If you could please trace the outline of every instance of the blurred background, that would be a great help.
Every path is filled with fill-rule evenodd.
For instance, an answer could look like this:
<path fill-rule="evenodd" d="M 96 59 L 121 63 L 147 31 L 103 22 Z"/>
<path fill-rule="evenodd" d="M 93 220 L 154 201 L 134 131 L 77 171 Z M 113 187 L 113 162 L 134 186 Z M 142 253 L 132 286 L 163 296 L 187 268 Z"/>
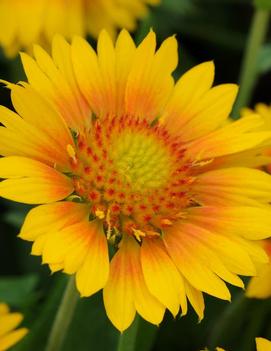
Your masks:
<path fill-rule="evenodd" d="M 152 27 L 157 34 L 159 43 L 171 34 L 176 34 L 179 44 L 180 63 L 174 77 L 178 77 L 190 67 L 207 60 L 214 60 L 216 67 L 216 83 L 238 83 L 241 62 L 253 13 L 252 0 L 162 0 L 161 6 L 152 8 L 148 16 L 138 23 L 138 28 L 132 35 L 138 43 Z M 61 274 L 50 275 L 48 268 L 41 265 L 40 258 L 30 256 L 31 244 L 16 238 L 25 215 L 30 207 L 7 201 L 1 199 L 0 228 L 0 300 L 9 303 L 13 309 L 22 311 L 25 315 L 24 324 L 32 330 L 26 338 L 11 350 L 18 351 L 42 351 L 65 284 L 66 277 Z M 254 340 L 255 336 L 261 336 L 271 339 L 271 300 L 252 300 L 244 299 L 243 292 L 233 289 L 233 304 L 205 296 L 206 304 L 205 319 L 200 324 L 191 308 L 186 317 L 174 319 L 168 314 L 159 328 L 143 323 L 137 346 L 137 351 L 195 351 L 203 349 L 207 346 L 212 350 L 214 346 L 222 346 L 229 351 L 255 351 Z M 118 334 L 105 315 L 101 294 L 80 301 L 66 341 L 63 350 L 68 351 L 85 351 L 89 350 L 100 351 L 114 350 L 117 344 Z M 257 102 L 271 103 L 271 37 L 269 32 L 266 42 L 258 60 L 258 70 L 260 74 L 250 106 Z M 0 78 L 14 82 L 25 78 L 18 58 L 8 61 L 0 51 Z M 8 89 L 0 87 L 0 104 L 11 107 Z"/>

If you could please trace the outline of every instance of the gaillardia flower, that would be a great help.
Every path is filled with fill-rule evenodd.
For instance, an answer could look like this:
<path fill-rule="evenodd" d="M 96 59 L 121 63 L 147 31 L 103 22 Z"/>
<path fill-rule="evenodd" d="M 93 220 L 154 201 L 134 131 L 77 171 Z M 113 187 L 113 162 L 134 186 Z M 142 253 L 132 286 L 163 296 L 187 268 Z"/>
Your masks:
<path fill-rule="evenodd" d="M 148 5 L 157 5 L 161 0 L 52 0 L 0 0 L 0 44 L 4 49 L 7 56 L 11 57 L 16 55 L 20 49 L 29 51 L 34 43 L 38 43 L 44 47 L 49 49 L 53 36 L 57 33 L 61 34 L 70 40 L 73 35 L 87 36 L 88 34 L 97 39 L 99 33 L 102 29 L 106 29 L 114 38 L 118 28 L 125 28 L 130 31 L 136 28 L 137 20 L 146 16 L 148 12 Z"/>
<path fill-rule="evenodd" d="M 11 313 L 8 306 L 4 303 L 0 303 L 0 351 L 4 351 L 8 349 L 14 345 L 19 341 L 26 335 L 28 331 L 26 328 L 22 328 L 16 329 L 23 319 L 22 314 L 18 313 Z"/>
<path fill-rule="evenodd" d="M 268 340 L 264 338 L 258 337 L 254 340 L 256 340 L 256 343 L 257 351 L 270 351 L 271 349 L 271 341 Z"/>
<path fill-rule="evenodd" d="M 22 59 L 28 82 L 16 85 L 8 82 L 15 113 L 1 106 L 0 121 L 4 125 L 0 130 L 1 144 L 0 177 L 4 179 L 0 184 L 0 195 L 8 199 L 30 204 L 41 204 L 28 213 L 19 237 L 33 242 L 32 255 L 42 255 L 42 262 L 48 264 L 52 271 L 62 270 L 68 274 L 75 274 L 77 287 L 82 296 L 89 296 L 102 289 L 107 314 L 114 325 L 122 332 L 131 324 L 137 312 L 150 323 L 160 324 L 166 308 L 175 316 L 179 313 L 187 314 L 187 298 L 202 320 L 204 307 L 202 291 L 220 299 L 231 300 L 226 282 L 243 288 L 243 282 L 237 275 L 255 275 L 255 263 L 268 261 L 266 253 L 255 241 L 270 236 L 271 220 L 271 176 L 261 171 L 249 168 L 257 163 L 258 150 L 270 140 L 271 132 L 257 131 L 262 122 L 261 117 L 252 114 L 236 122 L 227 122 L 238 88 L 231 83 L 212 87 L 214 76 L 214 66 L 212 62 L 203 63 L 186 72 L 175 84 L 171 74 L 177 65 L 177 42 L 173 36 L 165 40 L 157 51 L 155 34 L 151 31 L 137 48 L 126 30 L 122 30 L 114 46 L 107 32 L 102 32 L 98 41 L 97 54 L 86 41 L 77 36 L 70 45 L 59 35 L 54 39 L 51 57 L 37 45 L 34 49 L 35 60 L 23 53 Z M 117 250 L 109 263 L 108 244 Z"/>

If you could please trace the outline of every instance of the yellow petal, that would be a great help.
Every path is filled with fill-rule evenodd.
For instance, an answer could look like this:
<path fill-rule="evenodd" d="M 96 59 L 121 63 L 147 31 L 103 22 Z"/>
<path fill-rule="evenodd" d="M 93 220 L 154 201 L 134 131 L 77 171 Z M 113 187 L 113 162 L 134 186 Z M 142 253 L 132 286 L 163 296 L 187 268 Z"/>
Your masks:
<path fill-rule="evenodd" d="M 175 86 L 172 96 L 169 101 L 162 116 L 162 120 L 166 125 L 169 130 L 174 133 L 178 133 L 181 129 L 184 124 L 188 122 L 190 115 L 186 113 L 192 109 L 197 102 L 211 87 L 213 83 L 214 77 L 214 66 L 213 62 L 206 62 L 201 64 L 194 67 L 185 73 L 178 81 Z"/>
<path fill-rule="evenodd" d="M 11 200 L 31 204 L 35 204 L 55 202 L 64 198 L 71 194 L 73 190 L 73 185 L 72 180 L 54 169 L 37 161 L 22 157 L 11 156 L 9 157 L 0 158 L 0 178 L 8 178 L 10 179 L 4 180 L 0 183 L 0 196 L 4 197 Z"/>
<path fill-rule="evenodd" d="M 217 255 L 223 264 L 229 271 L 237 274 L 246 275 L 255 275 L 256 273 L 255 267 L 251 258 L 249 254 L 251 253 L 251 247 L 246 251 L 247 241 L 248 240 L 242 239 L 242 242 L 236 241 L 234 237 L 230 237 L 227 235 L 222 235 L 208 231 L 203 227 L 199 226 L 202 224 L 195 222 L 196 225 L 192 224 L 192 228 L 194 227 L 193 233 L 197 235 L 200 241 L 201 241 L 209 248 L 210 248 L 213 254 Z M 264 249 L 260 253 L 258 252 L 259 257 L 265 256 Z M 207 260 L 207 265 L 209 263 Z"/>
<path fill-rule="evenodd" d="M 89 242 L 87 248 L 87 255 L 84 260 L 81 266 L 78 270 L 76 274 L 76 285 L 82 297 L 83 296 L 89 296 L 93 294 L 104 287 L 108 279 L 109 271 L 109 260 L 107 243 L 105 234 L 104 233 L 101 222 L 97 220 L 92 222 L 88 222 L 84 224 L 84 232 L 81 228 L 82 233 L 86 235 Z"/>
<path fill-rule="evenodd" d="M 257 115 L 251 115 L 237 121 L 229 123 L 229 124 L 196 140 L 189 143 L 185 146 L 193 159 L 208 159 L 232 154 L 254 148 L 259 146 L 271 138 L 271 132 L 260 131 L 256 130 L 263 125 L 263 120 Z"/>
<path fill-rule="evenodd" d="M 131 115 L 147 119 L 151 121 L 160 115 L 163 108 L 173 88 L 173 81 L 171 74 L 177 64 L 177 43 L 176 39 L 172 37 L 165 40 L 155 55 L 156 40 L 154 32 L 150 31 L 149 33 L 141 43 L 136 50 L 130 73 L 128 78 L 126 94 L 126 112 Z"/>
<path fill-rule="evenodd" d="M 215 207 L 205 207 L 191 208 L 189 211 L 189 217 L 194 220 L 201 223 L 211 231 L 217 232 L 221 234 L 229 235 L 233 236 L 237 235 L 250 240 L 261 240 L 270 236 L 271 218 L 271 210 L 268 206 L 264 207 L 235 206 L 229 207 Z"/>
<path fill-rule="evenodd" d="M 254 340 L 256 340 L 256 343 L 257 351 L 270 351 L 271 349 L 271 341 L 268 340 L 263 338 L 258 337 Z"/>
<path fill-rule="evenodd" d="M 126 283 L 122 282 L 123 285 L 117 288 L 125 290 L 113 293 L 118 295 L 115 303 L 121 304 L 115 306 L 122 312 L 118 317 L 112 304 L 108 289 L 110 289 L 112 282 L 112 273 L 104 292 L 104 296 L 107 313 L 113 324 L 121 331 L 125 329 L 130 325 L 134 310 L 133 305 L 137 311 L 143 318 L 151 323 L 158 325 L 162 321 L 165 309 L 154 296 L 151 295 L 144 280 L 140 259 L 140 247 L 134 239 L 129 237 L 124 237 L 116 257 L 114 257 L 112 262 L 113 266 L 111 269 L 115 267 L 116 261 L 121 259 L 125 260 L 118 264 L 124 264 L 130 271 L 126 273 L 130 276 L 125 278 Z M 122 301 L 117 298 L 125 295 L 127 294 L 129 298 L 129 306 L 126 300 Z"/>
<path fill-rule="evenodd" d="M 69 127 L 74 130 L 81 130 L 90 127 L 91 120 L 89 117 L 91 113 L 89 106 L 81 93 L 75 76 L 72 59 L 72 55 L 71 46 L 63 37 L 59 35 L 55 35 L 52 44 L 52 56 L 55 64 L 67 82 L 69 86 L 66 93 L 61 85 L 60 89 L 57 92 L 60 98 L 55 99 L 57 104 L 64 113 L 64 117 Z M 59 87 L 59 82 L 56 86 Z M 68 105 L 67 102 L 71 102 Z"/>
<path fill-rule="evenodd" d="M 202 292 L 196 289 L 185 279 L 184 278 L 185 290 L 186 294 L 189 301 L 192 306 L 197 314 L 199 318 L 199 322 L 200 321 L 202 320 L 204 316 L 204 312 L 205 306 L 204 300 Z"/>
<path fill-rule="evenodd" d="M 134 59 L 135 49 L 136 51 L 135 45 L 130 35 L 126 30 L 122 30 L 117 38 L 115 51 L 116 59 L 116 83 L 117 81 L 116 88 L 116 112 L 118 116 L 124 115 L 125 109 L 125 94 L 127 82 L 127 78 L 131 68 L 132 63 Z"/>
<path fill-rule="evenodd" d="M 132 269 L 129 254 L 125 248 L 126 242 L 122 240 L 120 248 L 113 258 L 110 264 L 110 272 L 108 281 L 103 290 L 104 303 L 107 315 L 110 320 L 116 328 L 122 332 L 130 326 L 134 319 L 136 314 L 136 310 L 134 300 L 132 277 Z"/>
<path fill-rule="evenodd" d="M 219 85 L 211 89 L 203 95 L 201 99 L 186 113 L 190 116 L 190 120 L 178 131 L 178 135 L 184 142 L 198 138 L 217 129 L 223 125 L 229 116 L 239 88 L 233 84 L 222 84 L 224 85 Z"/>
<path fill-rule="evenodd" d="M 266 299 L 271 297 L 271 265 L 269 262 L 268 264 L 262 265 L 259 272 L 257 276 L 252 278 L 250 281 L 246 290 L 246 296 L 250 298 Z"/>
<path fill-rule="evenodd" d="M 97 56 L 95 52 L 90 45 L 86 41 L 79 37 L 75 37 L 72 43 L 72 60 L 75 74 L 78 84 L 83 95 L 86 99 L 88 101 L 89 105 L 96 115 L 102 118 L 109 112 L 107 108 L 104 93 L 104 88 L 101 73 L 98 65 L 98 61 Z"/>
<path fill-rule="evenodd" d="M 9 308 L 7 304 L 3 303 L 0 303 L 0 315 L 4 315 L 8 313 L 9 312 Z"/>
<path fill-rule="evenodd" d="M 147 321 L 156 325 L 159 325 L 162 320 L 165 311 L 165 307 L 151 294 L 146 285 L 143 275 L 140 258 L 140 247 L 133 238 L 126 238 L 126 245 L 125 249 L 129 255 L 132 272 L 132 281 L 134 297 L 134 302 L 137 312 Z M 124 249 L 122 246 L 122 250 Z"/>
<path fill-rule="evenodd" d="M 55 164 L 63 166 L 68 166 L 68 156 L 67 154 L 55 139 L 50 137 L 51 132 L 48 134 L 45 129 L 41 129 L 37 126 L 31 124 L 23 119 L 17 114 L 2 106 L 0 106 L 0 121 L 6 128 L 0 126 L 0 136 L 2 141 L 0 147 L 0 154 L 6 156 L 12 156 L 12 155 L 29 157 L 46 163 L 53 166 Z"/>
<path fill-rule="evenodd" d="M 1 338 L 1 337 L 14 329 L 21 323 L 23 319 L 23 315 L 19 313 L 10 313 L 3 316 L 1 316 L 0 333 L 0 340 Z"/>
<path fill-rule="evenodd" d="M 97 47 L 98 62 L 103 82 L 104 96 L 106 105 L 111 114 L 115 116 L 116 106 L 116 83 L 115 50 L 111 39 L 107 32 L 104 29 L 99 36 Z"/>
<path fill-rule="evenodd" d="M 235 167 L 206 172 L 198 176 L 196 181 L 193 185 L 193 190 L 196 195 L 197 200 L 201 203 L 208 206 L 219 202 L 222 206 L 236 205 L 234 206 L 243 205 L 261 205 L 261 203 L 269 204 L 271 197 L 271 176 L 264 172 L 259 170 L 246 168 Z"/>
<path fill-rule="evenodd" d="M 179 310 L 180 302 L 180 294 L 185 295 L 182 278 L 170 258 L 167 254 L 165 249 L 159 239 L 150 239 L 144 238 L 141 250 L 141 260 L 144 277 L 148 288 L 153 295 L 165 306 L 169 309 L 174 316 L 176 316 Z"/>
<path fill-rule="evenodd" d="M 29 85 L 25 84 L 24 87 L 16 85 L 11 85 L 11 96 L 14 108 L 25 121 L 38 128 L 40 131 L 45 133 L 54 143 L 56 149 L 60 149 L 67 160 L 69 160 L 65 151 L 68 144 L 73 145 L 73 140 L 67 126 L 64 121 L 63 117 L 54 109 L 53 105 L 49 102 Z"/>
<path fill-rule="evenodd" d="M 192 247 L 188 246 L 183 237 L 186 238 L 186 227 L 179 224 L 165 230 L 164 237 L 164 241 L 168 252 L 178 269 L 192 286 L 201 291 L 203 291 L 213 296 L 230 301 L 230 294 L 224 282 L 215 274 L 210 270 L 206 264 L 202 265 Z"/>
<path fill-rule="evenodd" d="M 182 240 L 182 245 L 189 251 L 195 255 L 202 265 L 206 265 L 210 270 L 216 274 L 221 278 L 227 282 L 233 285 L 240 287 L 244 287 L 242 280 L 236 275 L 232 273 L 217 254 L 215 250 L 209 245 L 208 236 L 209 232 L 199 226 L 195 226 L 191 223 L 187 223 L 182 226 L 182 236 L 179 236 L 179 240 Z M 216 239 L 219 240 L 219 235 Z"/>
<path fill-rule="evenodd" d="M 6 350 L 17 343 L 19 341 L 28 333 L 28 329 L 25 328 L 21 328 L 9 333 L 0 339 L 0 350 Z"/>
<path fill-rule="evenodd" d="M 43 205 L 31 209 L 27 215 L 19 235 L 22 239 L 33 241 L 39 236 L 45 234 L 50 231 L 57 231 L 74 224 L 88 219 L 89 209 L 88 205 L 73 202 L 65 201 L 66 202 L 61 202 Z"/>

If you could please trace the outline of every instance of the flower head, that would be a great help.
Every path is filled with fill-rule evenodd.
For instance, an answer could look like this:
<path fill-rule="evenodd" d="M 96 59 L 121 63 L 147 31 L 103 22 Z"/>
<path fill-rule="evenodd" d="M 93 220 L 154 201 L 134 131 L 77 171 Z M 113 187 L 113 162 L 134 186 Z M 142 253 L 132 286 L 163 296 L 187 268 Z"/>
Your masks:
<path fill-rule="evenodd" d="M 267 351 L 271 350 L 271 341 L 270 341 L 264 338 L 258 337 L 254 340 L 256 340 L 256 343 L 257 351 Z"/>
<path fill-rule="evenodd" d="M 0 351 L 4 351 L 8 349 L 14 345 L 19 341 L 26 335 L 28 331 L 26 328 L 22 328 L 16 329 L 21 322 L 23 318 L 22 314 L 18 313 L 11 313 L 8 306 L 4 303 L 0 303 Z"/>
<path fill-rule="evenodd" d="M 1 106 L 0 119 L 4 126 L 0 130 L 1 141 L 0 177 L 5 179 L 0 184 L 0 195 L 11 200 L 40 205 L 29 212 L 20 233 L 20 237 L 33 243 L 32 254 L 42 256 L 43 263 L 48 263 L 52 271 L 62 270 L 69 274 L 75 274 L 77 287 L 82 296 L 88 296 L 103 288 L 104 303 L 109 318 L 120 331 L 125 330 L 132 322 L 137 312 L 150 323 L 159 324 L 167 307 L 175 317 L 179 312 L 187 314 L 187 298 L 202 320 L 204 309 L 203 292 L 230 301 L 230 294 L 225 282 L 242 287 L 244 282 L 237 275 L 254 275 L 256 262 L 267 262 L 266 252 L 253 241 L 270 236 L 271 212 L 269 205 L 271 194 L 271 177 L 262 171 L 248 168 L 258 162 L 258 149 L 270 139 L 271 133 L 257 130 L 262 123 L 260 116 L 252 114 L 237 122 L 227 122 L 238 88 L 231 83 L 212 87 L 214 76 L 214 66 L 212 62 L 203 63 L 186 72 L 175 84 L 171 74 L 177 64 L 177 42 L 173 36 L 165 40 L 157 51 L 155 34 L 151 31 L 137 48 L 126 30 L 122 30 L 114 46 L 105 30 L 99 37 L 97 53 L 81 38 L 75 38 L 71 45 L 58 35 L 53 42 L 52 58 L 40 47 L 34 48 L 35 60 L 22 53 L 22 59 L 28 82 L 17 85 L 7 83 L 16 113 Z M 108 244 L 117 251 L 109 264 Z"/>
<path fill-rule="evenodd" d="M 136 28 L 137 20 L 146 16 L 148 12 L 148 5 L 156 5 L 160 3 L 160 0 L 135 0 L 131 1 L 107 0 L 0 0 L 0 44 L 4 49 L 6 55 L 11 57 L 16 55 L 21 50 L 31 51 L 33 43 L 38 43 L 49 50 L 53 36 L 57 33 L 61 34 L 70 40 L 73 35 L 90 36 L 97 38 L 99 33 L 102 29 L 106 29 L 114 38 L 118 28 L 125 28 L 130 31 Z"/>

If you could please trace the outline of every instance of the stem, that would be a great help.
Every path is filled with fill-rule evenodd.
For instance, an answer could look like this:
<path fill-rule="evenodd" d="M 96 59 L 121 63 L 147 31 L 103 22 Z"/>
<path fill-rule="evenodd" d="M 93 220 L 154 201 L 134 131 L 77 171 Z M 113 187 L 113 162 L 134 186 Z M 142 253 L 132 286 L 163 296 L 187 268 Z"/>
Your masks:
<path fill-rule="evenodd" d="M 237 117 L 239 113 L 240 109 L 248 104 L 252 94 L 254 86 L 257 80 L 259 73 L 257 69 L 257 61 L 261 47 L 265 37 L 268 28 L 269 14 L 268 10 L 256 9 L 254 13 L 246 48 L 242 64 L 239 83 L 240 85 L 240 90 L 232 113 L 233 117 Z"/>
<path fill-rule="evenodd" d="M 129 328 L 128 330 L 121 334 L 120 335 L 117 348 L 117 351 L 135 351 L 136 349 L 136 344 L 138 332 L 140 321 L 140 317 L 137 315 L 133 323 Z"/>
<path fill-rule="evenodd" d="M 242 320 L 238 316 L 244 316 L 244 312 L 247 308 L 248 301 L 242 291 L 233 301 L 224 311 L 219 317 L 218 321 L 214 327 L 209 340 L 208 344 L 210 350 L 215 350 L 218 345 L 223 341 L 223 335 L 234 335 L 234 331 L 231 329 L 240 330 L 237 328 L 241 328 Z"/>
<path fill-rule="evenodd" d="M 74 276 L 71 276 L 67 284 L 63 297 L 56 315 L 55 319 L 49 338 L 45 351 L 60 351 L 62 347 L 63 343 L 74 313 L 79 296 L 77 291 L 75 287 L 75 281 Z"/>

